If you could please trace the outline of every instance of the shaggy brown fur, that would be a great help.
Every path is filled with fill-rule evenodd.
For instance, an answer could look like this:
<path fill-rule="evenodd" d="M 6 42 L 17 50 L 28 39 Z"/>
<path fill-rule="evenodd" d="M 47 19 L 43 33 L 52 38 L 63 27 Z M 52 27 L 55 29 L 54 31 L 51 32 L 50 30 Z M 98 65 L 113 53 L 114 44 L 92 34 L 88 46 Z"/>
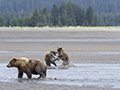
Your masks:
<path fill-rule="evenodd" d="M 70 58 L 68 54 L 66 52 L 62 47 L 57 47 L 57 49 L 58 57 L 63 60 L 63 63 L 64 65 L 68 65 L 70 60 Z"/>
<path fill-rule="evenodd" d="M 42 61 L 35 59 L 20 58 L 13 58 L 9 63 L 7 66 L 8 68 L 13 67 L 14 67 L 18 68 L 18 78 L 22 78 L 24 72 L 25 74 L 26 72 L 27 77 L 31 79 L 32 75 L 33 74 L 37 74 L 41 75 L 37 78 L 43 77 L 44 79 L 46 77 L 46 73 L 47 67 L 46 66 Z"/>
<path fill-rule="evenodd" d="M 52 63 L 54 65 L 57 66 L 55 62 L 57 60 L 56 55 L 57 52 L 53 51 L 49 51 L 51 52 L 47 52 L 44 57 L 44 59 L 46 63 L 47 66 L 51 66 Z"/>

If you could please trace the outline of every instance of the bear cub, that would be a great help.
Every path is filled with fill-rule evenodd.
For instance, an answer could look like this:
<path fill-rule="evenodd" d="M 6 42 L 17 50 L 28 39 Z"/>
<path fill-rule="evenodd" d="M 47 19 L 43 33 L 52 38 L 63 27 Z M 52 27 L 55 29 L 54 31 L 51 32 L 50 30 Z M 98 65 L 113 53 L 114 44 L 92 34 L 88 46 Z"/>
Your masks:
<path fill-rule="evenodd" d="M 54 65 L 57 66 L 55 62 L 57 60 L 59 60 L 56 55 L 58 53 L 54 51 L 50 51 L 46 53 L 45 54 L 44 59 L 46 63 L 47 66 L 51 66 L 52 63 Z"/>
<path fill-rule="evenodd" d="M 69 64 L 70 58 L 68 54 L 66 53 L 65 49 L 64 49 L 61 47 L 57 47 L 57 50 L 58 56 L 61 60 L 62 58 L 63 64 L 64 66 Z"/>

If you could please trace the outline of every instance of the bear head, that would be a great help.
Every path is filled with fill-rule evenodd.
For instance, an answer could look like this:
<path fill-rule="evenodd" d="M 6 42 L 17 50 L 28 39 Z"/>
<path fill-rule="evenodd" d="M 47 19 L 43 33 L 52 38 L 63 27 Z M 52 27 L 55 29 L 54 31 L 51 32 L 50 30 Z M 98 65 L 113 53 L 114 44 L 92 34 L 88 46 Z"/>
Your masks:
<path fill-rule="evenodd" d="M 62 51 L 62 47 L 57 47 L 57 52 L 61 52 Z"/>
<path fill-rule="evenodd" d="M 29 64 L 29 60 L 26 58 L 12 58 L 14 59 L 10 60 L 9 64 L 7 66 L 8 68 L 13 67 L 17 67 L 21 66 L 24 67 L 28 62 Z"/>
<path fill-rule="evenodd" d="M 61 47 L 57 47 L 58 58 L 59 57 L 60 58 L 64 55 L 62 54 L 66 51 Z"/>
<path fill-rule="evenodd" d="M 51 51 L 49 52 L 56 56 L 57 52 L 53 51 Z"/>
<path fill-rule="evenodd" d="M 15 58 L 13 58 L 9 63 L 7 66 L 8 68 L 13 67 L 17 66 L 15 64 L 15 62 L 18 60 Z"/>

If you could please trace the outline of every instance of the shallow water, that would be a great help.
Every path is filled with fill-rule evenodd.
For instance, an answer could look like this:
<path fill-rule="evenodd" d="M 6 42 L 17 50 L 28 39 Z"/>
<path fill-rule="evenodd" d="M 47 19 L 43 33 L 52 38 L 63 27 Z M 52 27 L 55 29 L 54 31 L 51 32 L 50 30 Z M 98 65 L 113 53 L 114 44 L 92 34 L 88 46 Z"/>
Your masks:
<path fill-rule="evenodd" d="M 70 85 L 89 86 L 105 87 L 116 88 L 120 88 L 119 81 L 120 83 L 120 64 L 104 64 L 95 63 L 93 64 L 89 63 L 85 64 L 78 63 L 70 66 L 71 67 L 63 67 L 59 66 L 55 68 L 47 70 L 47 75 L 46 79 L 37 79 L 38 75 L 33 75 L 32 79 L 27 79 L 27 77 L 24 73 L 23 79 L 19 79 L 17 78 L 18 70 L 15 68 L 8 68 L 5 66 L 9 63 L 0 63 L 0 82 L 26 83 L 37 83 L 50 84 L 54 84 L 63 85 L 61 84 Z M 120 40 L 120 38 L 55 38 L 57 39 L 53 38 L 2 38 L 1 36 L 0 41 L 1 42 L 119 42 Z M 4 50 L 0 50 L 0 56 L 5 56 L 3 57 L 9 56 L 13 56 L 14 53 L 14 57 L 19 56 L 26 56 L 24 57 L 31 56 L 44 56 L 44 54 L 48 51 L 26 51 Z M 120 56 L 120 52 L 69 52 L 67 53 L 71 56 Z"/>
<path fill-rule="evenodd" d="M 120 88 L 119 81 L 120 83 L 120 64 L 78 64 L 72 65 L 71 63 L 70 67 L 61 67 L 60 65 L 57 67 L 52 69 L 48 69 L 47 72 L 47 78 L 45 79 L 37 79 L 38 75 L 33 75 L 31 80 L 27 79 L 27 77 L 24 73 L 23 79 L 19 79 L 17 78 L 17 74 L 18 72 L 16 68 L 8 68 L 6 67 L 7 63 L 0 63 L 0 82 L 4 82 L 27 83 L 35 83 L 52 84 L 56 84 L 63 85 L 61 84 L 69 85 L 73 85 L 86 86 L 90 86 L 105 87 L 116 88 Z"/>

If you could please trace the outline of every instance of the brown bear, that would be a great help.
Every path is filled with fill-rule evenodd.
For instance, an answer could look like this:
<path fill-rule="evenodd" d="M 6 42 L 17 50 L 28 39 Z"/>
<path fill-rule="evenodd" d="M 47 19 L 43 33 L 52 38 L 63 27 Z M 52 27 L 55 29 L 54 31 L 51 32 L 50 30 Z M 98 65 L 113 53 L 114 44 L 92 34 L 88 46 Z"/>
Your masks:
<path fill-rule="evenodd" d="M 55 61 L 59 59 L 57 58 L 56 53 L 58 52 L 52 51 L 51 51 L 46 53 L 45 54 L 44 59 L 45 61 L 47 66 L 51 66 L 52 63 L 54 65 L 57 66 L 55 62 Z"/>
<path fill-rule="evenodd" d="M 46 66 L 42 61 L 35 59 L 20 58 L 13 58 L 9 63 L 7 66 L 8 68 L 13 67 L 19 68 L 18 69 L 18 78 L 22 78 L 23 74 L 23 73 L 27 73 L 26 74 L 29 79 L 31 79 L 32 75 L 33 74 L 37 74 L 41 75 L 37 78 L 41 78 L 41 77 L 45 78 L 46 77 L 46 73 L 47 67 Z"/>
<path fill-rule="evenodd" d="M 64 66 L 69 64 L 70 58 L 68 54 L 66 52 L 62 47 L 57 47 L 57 50 L 58 56 L 61 60 L 62 58 L 63 64 Z"/>

